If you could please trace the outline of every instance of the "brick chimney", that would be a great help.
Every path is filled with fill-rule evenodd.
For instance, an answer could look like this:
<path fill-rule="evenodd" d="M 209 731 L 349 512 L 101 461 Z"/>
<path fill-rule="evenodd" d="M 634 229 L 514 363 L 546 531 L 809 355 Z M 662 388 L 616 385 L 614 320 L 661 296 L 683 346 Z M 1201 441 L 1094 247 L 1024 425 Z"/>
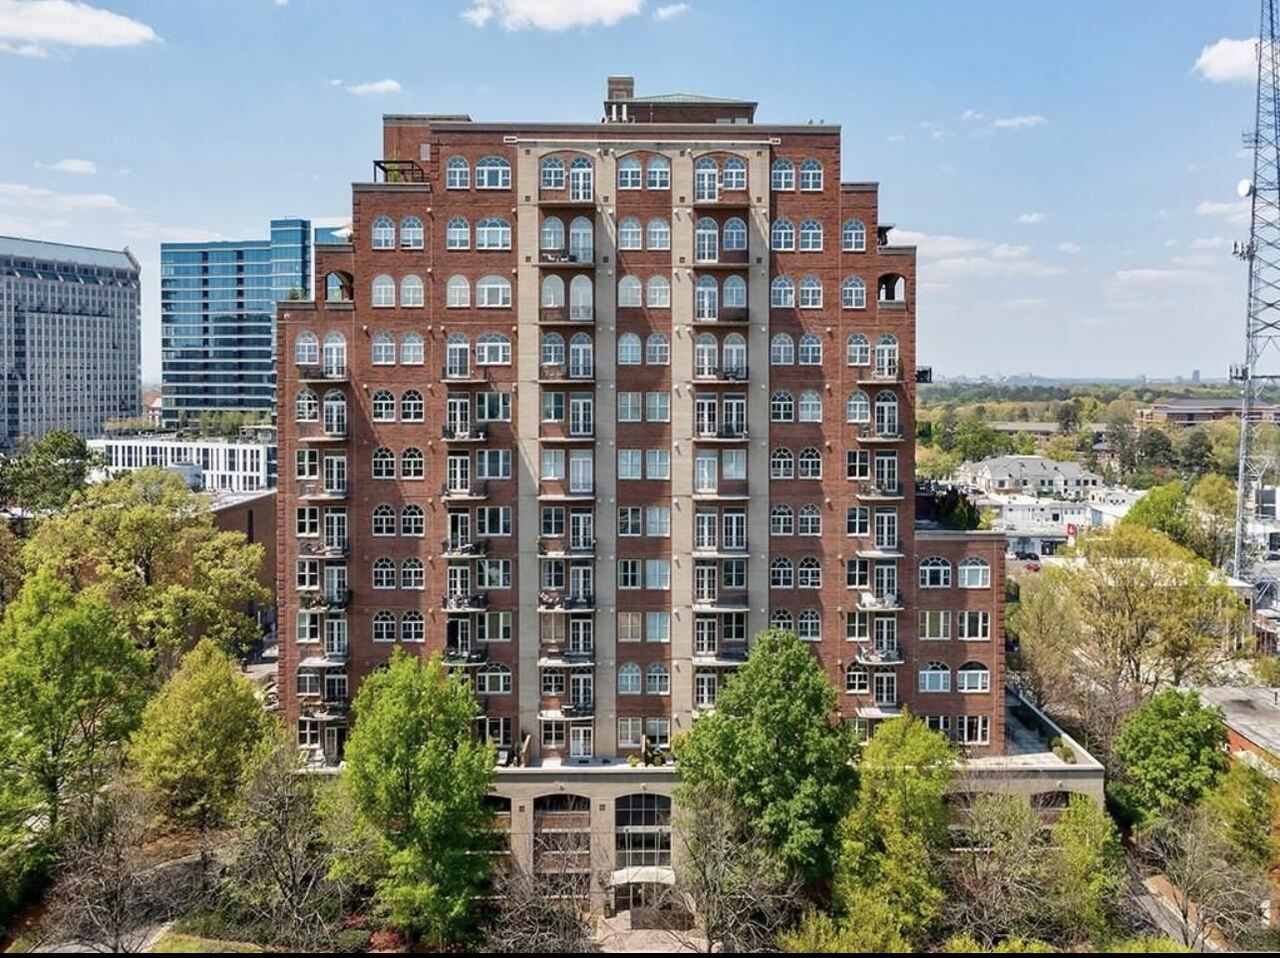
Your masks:
<path fill-rule="evenodd" d="M 634 77 L 627 75 L 610 75 L 607 79 L 607 100 L 631 100 L 634 96 Z"/>

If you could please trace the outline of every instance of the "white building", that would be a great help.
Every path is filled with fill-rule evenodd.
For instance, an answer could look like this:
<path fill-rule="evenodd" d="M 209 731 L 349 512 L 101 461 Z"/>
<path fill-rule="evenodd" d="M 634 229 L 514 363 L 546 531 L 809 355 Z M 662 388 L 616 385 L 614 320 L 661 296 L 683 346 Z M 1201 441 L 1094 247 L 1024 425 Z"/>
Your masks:
<path fill-rule="evenodd" d="M 1052 555 L 1063 545 L 1074 541 L 1075 537 L 1088 529 L 1108 527 L 1118 522 L 1144 493 L 1122 488 L 1101 488 L 1090 491 L 1087 500 L 1054 499 L 1018 494 L 988 494 L 974 498 L 975 504 L 994 513 L 991 529 L 1006 533 L 1009 552 Z"/>
<path fill-rule="evenodd" d="M 203 488 L 212 491 L 249 492 L 274 488 L 276 484 L 277 447 L 274 443 L 215 439 L 194 439 L 168 434 L 148 436 L 113 437 L 89 440 L 88 448 L 103 453 L 106 460 L 104 470 L 107 477 L 149 466 L 177 469 L 185 474 L 195 466 L 203 476 Z"/>
<path fill-rule="evenodd" d="M 1029 496 L 1043 496 L 1075 500 L 1085 499 L 1089 492 L 1102 486 L 1102 478 L 1073 462 L 1060 462 L 1038 455 L 1005 455 L 990 458 L 974 463 L 966 463 L 957 468 L 954 478 L 957 483 L 975 491 L 989 493 L 1018 493 Z"/>

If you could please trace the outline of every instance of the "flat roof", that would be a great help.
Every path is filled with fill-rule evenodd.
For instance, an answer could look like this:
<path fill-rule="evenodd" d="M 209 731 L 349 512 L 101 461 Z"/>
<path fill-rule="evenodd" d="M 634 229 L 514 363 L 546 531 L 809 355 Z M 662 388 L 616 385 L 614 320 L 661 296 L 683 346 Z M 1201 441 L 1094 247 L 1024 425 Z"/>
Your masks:
<path fill-rule="evenodd" d="M 113 269 L 138 270 L 140 266 L 126 246 L 123 250 L 116 250 L 7 236 L 0 236 L 0 255 L 5 255 L 61 263 L 67 262 Z"/>
<path fill-rule="evenodd" d="M 1198 688 L 1198 692 L 1204 702 L 1214 705 L 1222 711 L 1227 726 L 1263 750 L 1280 759 L 1280 691 L 1258 686 L 1217 686 Z"/>
<path fill-rule="evenodd" d="M 837 133 L 841 128 L 839 124 L 804 123 L 800 124 L 722 123 L 689 123 L 629 122 L 625 123 L 541 122 L 478 122 L 467 120 L 440 119 L 430 114 L 383 114 L 383 124 L 390 126 L 426 126 L 447 131 L 460 131 L 544 134 L 551 133 L 590 135 L 597 139 L 635 139 L 639 137 L 624 135 L 630 132 L 639 131 L 649 133 L 656 131 L 698 133 L 706 134 L 708 138 L 733 138 L 746 140 L 752 138 L 745 131 L 758 135 L 773 133 L 801 134 L 806 133 Z M 727 130 L 737 131 L 736 137 L 725 134 Z"/>
<path fill-rule="evenodd" d="M 277 491 L 274 487 L 269 489 L 245 491 L 213 490 L 205 490 L 204 494 L 210 498 L 210 507 L 214 512 L 244 504 L 262 498 L 275 495 Z"/>

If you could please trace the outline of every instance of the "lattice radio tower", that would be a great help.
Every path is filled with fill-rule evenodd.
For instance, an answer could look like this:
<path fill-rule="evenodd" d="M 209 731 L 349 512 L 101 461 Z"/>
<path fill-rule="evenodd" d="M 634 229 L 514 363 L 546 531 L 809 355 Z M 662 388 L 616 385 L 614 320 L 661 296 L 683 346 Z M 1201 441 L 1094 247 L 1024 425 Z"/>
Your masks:
<path fill-rule="evenodd" d="M 1253 151 L 1253 178 L 1240 184 L 1240 193 L 1251 200 L 1251 231 L 1247 245 L 1237 245 L 1234 253 L 1249 264 L 1245 363 L 1231 366 L 1231 378 L 1242 384 L 1236 524 L 1232 571 L 1239 578 L 1252 580 L 1254 552 L 1249 532 L 1259 487 L 1271 463 L 1258 446 L 1258 406 L 1265 391 L 1280 382 L 1280 64 L 1277 57 L 1277 0 L 1262 0 L 1254 132 L 1244 134 L 1245 146 Z"/>

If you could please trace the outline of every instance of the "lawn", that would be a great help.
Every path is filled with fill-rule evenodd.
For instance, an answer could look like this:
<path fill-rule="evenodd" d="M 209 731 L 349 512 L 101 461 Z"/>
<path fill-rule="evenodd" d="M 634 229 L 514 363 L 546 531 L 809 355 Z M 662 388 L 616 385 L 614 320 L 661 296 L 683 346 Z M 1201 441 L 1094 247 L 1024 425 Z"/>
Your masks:
<path fill-rule="evenodd" d="M 266 949 L 249 943 L 212 939 L 170 932 L 160 937 L 150 949 L 151 953 L 203 953 L 207 954 L 228 953 L 262 953 Z"/>

